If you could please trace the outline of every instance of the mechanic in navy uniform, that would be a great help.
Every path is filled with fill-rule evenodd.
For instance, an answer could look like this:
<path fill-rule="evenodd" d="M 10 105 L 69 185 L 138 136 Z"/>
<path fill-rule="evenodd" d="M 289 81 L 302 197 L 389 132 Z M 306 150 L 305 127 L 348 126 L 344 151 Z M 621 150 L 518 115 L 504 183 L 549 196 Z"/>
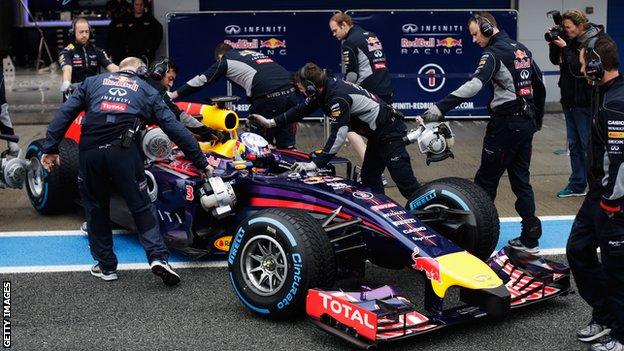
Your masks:
<path fill-rule="evenodd" d="M 171 99 L 167 93 L 171 87 L 177 75 L 177 68 L 167 57 L 160 57 L 152 62 L 148 71 L 144 78 L 151 86 L 157 90 L 162 97 L 165 103 L 174 114 L 179 121 L 183 124 L 194 134 L 198 136 L 203 141 L 223 140 L 226 136 L 224 132 L 214 130 L 206 126 L 198 120 L 180 109 Z"/>
<path fill-rule="evenodd" d="M 349 130 L 353 130 L 369 139 L 361 171 L 362 183 L 376 193 L 384 193 L 381 176 L 386 166 L 404 198 L 409 198 L 420 186 L 413 173 L 409 156 L 402 138 L 406 135 L 406 127 L 403 121 L 403 117 L 384 102 L 360 86 L 328 76 L 326 72 L 313 63 L 307 63 L 295 76 L 295 82 L 299 90 L 307 96 L 305 101 L 272 119 L 267 119 L 260 115 L 250 115 L 250 121 L 267 128 L 271 128 L 296 121 L 320 108 L 330 118 L 331 128 L 330 135 L 322 151 L 310 162 L 297 162 L 294 166 L 294 171 L 312 171 L 326 166 L 344 144 Z"/>
<path fill-rule="evenodd" d="M 86 18 L 79 17 L 74 20 L 70 28 L 69 33 L 72 42 L 61 51 L 59 59 L 59 64 L 62 70 L 62 82 L 60 90 L 64 93 L 70 88 L 71 83 L 79 83 L 84 81 L 87 77 L 96 75 L 100 73 L 100 68 L 104 68 L 110 72 L 116 72 L 119 68 L 110 60 L 105 51 L 96 46 L 89 41 L 91 36 L 91 26 Z"/>
<path fill-rule="evenodd" d="M 512 190 L 516 196 L 515 208 L 522 219 L 522 230 L 520 236 L 508 242 L 512 247 L 532 253 L 539 253 L 538 242 L 542 232 L 540 219 L 535 216 L 535 203 L 533 190 L 530 183 L 530 164 L 533 134 L 540 128 L 544 110 L 545 90 L 539 68 L 532 58 L 531 52 L 522 44 L 513 40 L 504 32 L 499 30 L 493 16 L 487 12 L 477 12 L 468 22 L 470 33 L 474 41 L 484 49 L 473 78 L 439 101 L 422 115 L 425 123 L 442 119 L 443 115 L 460 104 L 473 98 L 486 84 L 494 91 L 488 105 L 490 116 L 484 140 L 480 166 L 475 177 L 475 183 L 483 188 L 494 202 L 500 178 L 507 170 Z"/>
<path fill-rule="evenodd" d="M 147 193 L 147 183 L 144 172 L 142 155 L 138 143 L 133 136 L 144 121 L 155 118 L 156 122 L 194 164 L 209 177 L 212 171 L 193 136 L 175 117 L 167 107 L 156 90 L 137 76 L 136 71 L 147 69 L 139 58 L 130 57 L 121 62 L 121 71 L 117 73 L 108 73 L 87 78 L 74 92 L 64 104 L 48 127 L 41 160 L 44 167 L 49 170 L 54 163 L 59 164 L 59 145 L 67 129 L 80 111 L 85 110 L 79 147 L 79 171 L 78 184 L 85 210 L 91 253 L 97 262 L 90 273 L 105 280 L 116 280 L 117 257 L 114 253 L 109 213 L 110 196 L 113 186 L 123 196 L 134 218 L 140 241 L 146 251 L 152 272 L 162 278 L 166 285 L 175 285 L 181 280 L 167 262 L 169 253 L 161 235 L 155 209 Z"/>
<path fill-rule="evenodd" d="M 146 8 L 146 0 L 132 0 L 133 12 L 123 19 L 125 46 L 125 56 L 129 56 L 142 58 L 147 62 L 151 62 L 155 59 L 156 52 L 163 38 L 163 30 L 162 26 Z"/>
<path fill-rule="evenodd" d="M 618 49 L 616 45 L 608 36 L 603 34 L 589 40 L 581 46 L 580 56 L 581 70 L 588 78 L 591 84 L 597 84 L 597 93 L 592 102 L 592 126 L 589 149 L 589 166 L 588 175 L 589 191 L 574 221 L 566 248 L 567 258 L 581 297 L 592 307 L 592 318 L 587 326 L 578 330 L 577 335 L 579 340 L 587 342 L 596 341 L 589 349 L 595 351 L 624 351 L 624 166 L 624 92 L 624 77 L 618 70 L 619 64 Z M 596 252 L 600 246 L 600 261 Z"/>
<path fill-rule="evenodd" d="M 268 118 L 272 118 L 286 111 L 290 108 L 297 105 L 298 101 L 295 90 L 292 84 L 292 75 L 284 68 L 262 53 L 249 50 L 236 51 L 229 44 L 221 43 L 215 47 L 215 56 L 216 62 L 207 70 L 203 74 L 196 76 L 171 94 L 171 98 L 183 97 L 195 92 L 224 76 L 230 81 L 244 89 L 250 103 L 249 113 L 262 115 Z M 263 135 L 269 142 L 282 149 L 295 149 L 296 123 L 290 123 L 274 129 L 265 131 L 252 129 L 255 133 Z"/>
<path fill-rule="evenodd" d="M 5 86 L 3 70 L 0 68 L 0 134 L 11 135 L 15 135 L 12 122 L 9 113 L 9 107 L 8 103 L 6 99 L 5 90 Z M 8 154 L 12 156 L 17 157 L 21 151 L 19 146 L 16 142 L 8 141 Z"/>
<path fill-rule="evenodd" d="M 330 18 L 329 26 L 333 36 L 342 42 L 342 78 L 347 81 L 361 86 L 390 105 L 392 104 L 393 89 L 390 79 L 385 54 L 380 40 L 377 35 L 354 24 L 352 18 L 343 12 L 337 12 Z M 359 157 L 363 160 L 366 149 L 366 145 L 361 136 L 353 132 L 348 132 L 348 139 Z"/>

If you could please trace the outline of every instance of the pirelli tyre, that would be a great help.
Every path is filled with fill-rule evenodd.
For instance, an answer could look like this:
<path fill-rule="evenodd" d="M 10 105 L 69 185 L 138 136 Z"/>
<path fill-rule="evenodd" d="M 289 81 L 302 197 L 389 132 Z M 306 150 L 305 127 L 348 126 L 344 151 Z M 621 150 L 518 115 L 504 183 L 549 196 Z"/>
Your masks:
<path fill-rule="evenodd" d="M 459 178 L 443 178 L 425 184 L 408 200 L 406 208 L 429 226 L 455 243 L 482 260 L 486 260 L 494 250 L 499 238 L 500 225 L 497 211 L 493 203 L 485 191 L 471 181 Z"/>
<path fill-rule="evenodd" d="M 244 306 L 256 314 L 273 319 L 282 319 L 303 315 L 307 291 L 311 288 L 332 286 L 336 271 L 334 254 L 328 238 L 320 223 L 306 212 L 298 210 L 273 208 L 259 211 L 245 219 L 238 228 L 232 242 L 228 257 L 229 277 L 235 291 Z"/>
<path fill-rule="evenodd" d="M 78 147 L 77 143 L 70 139 L 64 138 L 59 147 L 60 165 L 54 166 L 50 172 L 47 171 L 42 167 L 38 170 L 28 172 L 26 184 L 26 189 L 30 202 L 37 211 L 43 214 L 47 214 L 60 213 L 68 210 L 73 207 L 74 202 L 77 198 L 78 194 L 77 188 L 78 162 Z M 44 139 L 39 139 L 29 143 L 26 153 L 26 158 L 29 159 L 35 157 L 40 160 L 43 153 L 43 149 Z"/>

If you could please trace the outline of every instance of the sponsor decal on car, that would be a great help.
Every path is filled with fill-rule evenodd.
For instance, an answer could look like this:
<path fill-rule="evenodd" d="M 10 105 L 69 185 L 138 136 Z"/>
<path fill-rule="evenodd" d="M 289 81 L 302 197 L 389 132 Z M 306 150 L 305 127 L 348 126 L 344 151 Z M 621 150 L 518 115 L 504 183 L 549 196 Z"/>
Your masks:
<path fill-rule="evenodd" d="M 382 210 L 397 207 L 397 204 L 395 203 L 385 203 L 383 204 L 375 205 L 371 206 L 372 211 L 376 211 L 380 212 Z"/>
<path fill-rule="evenodd" d="M 432 258 L 428 257 L 418 257 L 419 252 L 416 248 L 412 254 L 412 258 L 415 263 L 411 266 L 416 270 L 424 271 L 428 279 L 440 283 L 442 282 L 441 278 L 439 262 Z"/>
<path fill-rule="evenodd" d="M 240 228 L 231 243 L 231 247 L 229 251 L 228 259 L 228 263 L 231 265 L 235 263 L 234 262 L 245 232 L 243 228 Z"/>
<path fill-rule="evenodd" d="M 411 202 L 409 205 L 409 209 L 412 210 L 417 209 L 421 207 L 433 199 L 437 196 L 435 189 L 432 189 Z"/>
<path fill-rule="evenodd" d="M 227 252 L 229 249 L 231 244 L 232 238 L 232 236 L 222 236 L 224 237 L 220 237 L 214 241 L 214 247 L 218 250 Z"/>
<path fill-rule="evenodd" d="M 417 220 L 413 218 L 409 218 L 407 219 L 406 219 L 398 221 L 393 221 L 392 223 L 394 226 L 399 227 L 399 226 L 411 223 L 415 223 L 416 221 Z"/>
<path fill-rule="evenodd" d="M 372 193 L 358 190 L 352 193 L 352 196 L 359 199 L 368 200 L 373 198 L 374 196 Z"/>
<path fill-rule="evenodd" d="M 361 307 L 356 304 L 324 292 L 313 289 L 308 291 L 307 304 L 308 314 L 315 316 L 320 318 L 322 314 L 327 314 L 341 323 L 355 329 L 358 334 L 370 340 L 376 340 L 377 315 L 370 311 Z"/>

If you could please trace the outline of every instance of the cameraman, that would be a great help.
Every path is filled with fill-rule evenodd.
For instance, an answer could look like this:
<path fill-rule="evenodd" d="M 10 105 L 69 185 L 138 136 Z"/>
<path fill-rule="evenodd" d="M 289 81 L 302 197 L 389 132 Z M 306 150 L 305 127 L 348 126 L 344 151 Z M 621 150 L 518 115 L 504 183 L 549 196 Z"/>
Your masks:
<path fill-rule="evenodd" d="M 558 84 L 561 90 L 561 103 L 565 117 L 570 160 L 572 173 L 565 188 L 555 195 L 560 198 L 586 195 L 587 177 L 587 155 L 591 123 L 591 113 L 590 109 L 591 97 L 591 90 L 583 75 L 580 71 L 581 66 L 579 60 L 580 46 L 589 39 L 596 36 L 603 31 L 603 27 L 589 23 L 587 17 L 580 10 L 570 9 L 563 14 L 561 25 L 565 32 L 566 40 L 560 36 L 552 37 L 562 27 L 552 27 L 546 35 L 546 39 L 554 39 L 549 42 L 549 57 L 552 64 L 560 66 L 560 78 Z M 558 21 L 555 14 L 555 23 Z"/>

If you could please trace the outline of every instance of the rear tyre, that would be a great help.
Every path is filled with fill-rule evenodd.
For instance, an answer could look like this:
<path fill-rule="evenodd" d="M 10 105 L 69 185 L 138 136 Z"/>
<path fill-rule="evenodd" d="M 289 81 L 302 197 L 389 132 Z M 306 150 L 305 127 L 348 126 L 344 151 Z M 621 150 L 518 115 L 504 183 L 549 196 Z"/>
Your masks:
<path fill-rule="evenodd" d="M 42 214 L 50 214 L 66 212 L 73 207 L 73 201 L 78 197 L 77 185 L 78 165 L 78 146 L 73 140 L 64 138 L 59 146 L 60 166 L 55 165 L 50 172 L 46 171 L 43 167 L 27 172 L 26 190 L 30 201 L 34 208 Z M 26 154 L 26 159 L 37 158 L 40 162 L 43 152 L 44 139 L 39 139 L 29 143 Z"/>
<path fill-rule="evenodd" d="M 244 220 L 237 230 L 232 242 L 228 257 L 229 276 L 235 292 L 245 307 L 255 313 L 264 317 L 281 319 L 303 315 L 307 293 L 309 288 L 332 286 L 335 277 L 336 269 L 334 254 L 327 236 L 320 223 L 306 212 L 298 210 L 273 208 L 257 212 Z"/>
<path fill-rule="evenodd" d="M 484 261 L 489 257 L 495 248 L 499 237 L 500 225 L 497 211 L 492 201 L 484 190 L 472 182 L 461 178 L 443 178 L 426 184 L 416 191 L 407 203 L 406 208 L 436 231 L 464 249 Z"/>

